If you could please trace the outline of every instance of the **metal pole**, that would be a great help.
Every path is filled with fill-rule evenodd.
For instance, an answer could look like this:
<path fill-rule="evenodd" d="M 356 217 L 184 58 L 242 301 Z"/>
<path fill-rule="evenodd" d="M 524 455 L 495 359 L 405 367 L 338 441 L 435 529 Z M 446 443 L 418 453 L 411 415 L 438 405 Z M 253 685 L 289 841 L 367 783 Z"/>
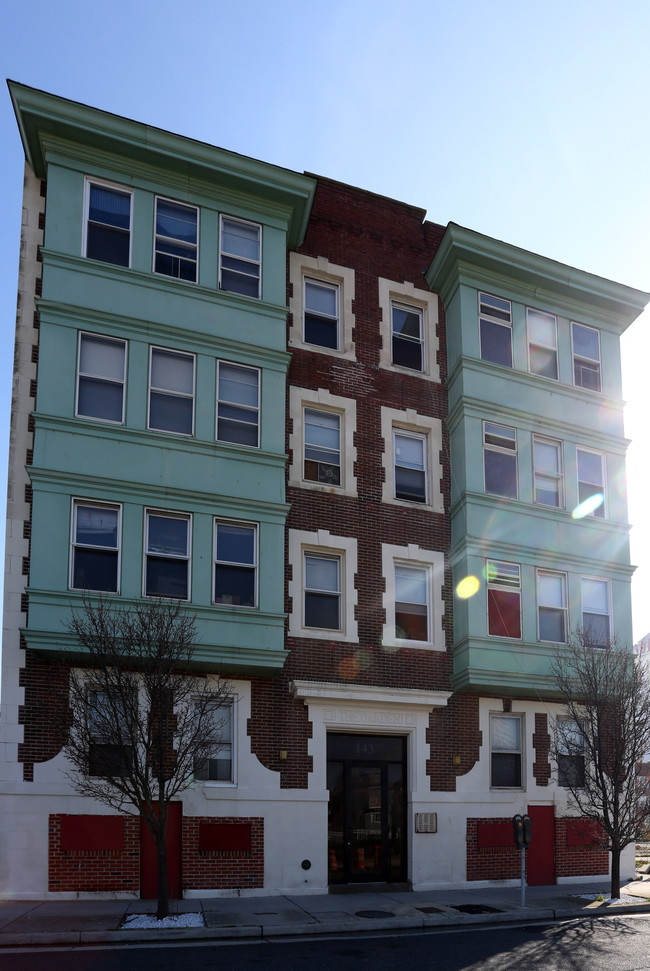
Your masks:
<path fill-rule="evenodd" d="M 522 845 L 521 850 L 521 907 L 524 909 L 525 905 L 525 846 Z"/>

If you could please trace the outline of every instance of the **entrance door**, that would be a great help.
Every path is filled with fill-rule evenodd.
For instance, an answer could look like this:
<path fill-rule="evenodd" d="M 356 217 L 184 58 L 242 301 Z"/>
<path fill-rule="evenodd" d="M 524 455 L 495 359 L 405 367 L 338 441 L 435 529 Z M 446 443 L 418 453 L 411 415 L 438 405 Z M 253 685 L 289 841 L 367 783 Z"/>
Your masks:
<path fill-rule="evenodd" d="M 180 899 L 182 895 L 181 872 L 182 803 L 173 801 L 169 806 L 168 811 L 166 834 L 167 861 L 168 867 L 168 891 L 170 899 Z M 149 829 L 141 816 L 140 839 L 140 862 L 141 872 L 140 887 L 142 899 L 156 899 L 158 895 L 157 850 Z"/>
<path fill-rule="evenodd" d="M 329 734 L 328 739 L 328 788 L 330 792 L 328 846 L 330 883 L 378 882 L 404 881 L 406 874 L 406 845 L 405 826 L 406 810 L 405 739 L 376 736 L 338 735 Z"/>
<path fill-rule="evenodd" d="M 554 818 L 554 806 L 528 806 L 528 813 L 531 818 L 532 826 L 531 843 L 527 850 L 527 881 L 529 886 L 544 885 L 551 885 L 555 883 L 554 855 L 555 845 Z"/>

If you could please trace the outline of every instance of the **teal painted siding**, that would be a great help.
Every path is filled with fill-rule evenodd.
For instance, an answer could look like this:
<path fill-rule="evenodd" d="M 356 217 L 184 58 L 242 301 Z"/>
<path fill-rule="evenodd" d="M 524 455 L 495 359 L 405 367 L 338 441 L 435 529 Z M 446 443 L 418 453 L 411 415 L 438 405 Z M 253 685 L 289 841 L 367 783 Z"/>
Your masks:
<path fill-rule="evenodd" d="M 551 663 L 558 645 L 539 638 L 538 571 L 560 575 L 566 591 L 565 624 L 568 633 L 583 625 L 582 577 L 607 581 L 611 630 L 622 644 L 632 644 L 629 555 L 619 340 L 621 332 L 641 310 L 647 296 L 451 225 L 426 277 L 445 302 L 449 371 L 449 420 L 451 461 L 452 569 L 455 586 L 469 575 L 479 579 L 478 593 L 466 599 L 454 598 L 454 686 L 459 689 L 534 696 L 552 691 Z M 496 423 L 514 431 L 516 438 L 516 496 L 490 495 L 484 475 L 484 422 Z M 482 359 L 479 319 L 479 291 L 511 302 L 512 367 Z M 556 316 L 558 380 L 530 372 L 527 308 Z M 571 322 L 596 328 L 600 337 L 601 392 L 575 386 Z M 571 517 L 579 503 L 577 449 L 601 454 L 605 492 L 604 516 Z M 488 592 L 487 560 L 518 565 L 520 588 L 507 594 L 520 604 L 520 637 L 506 637 L 497 594 Z M 558 506 L 535 502 L 534 439 L 556 444 L 560 461 Z M 494 597 L 492 631 L 487 597 Z"/>

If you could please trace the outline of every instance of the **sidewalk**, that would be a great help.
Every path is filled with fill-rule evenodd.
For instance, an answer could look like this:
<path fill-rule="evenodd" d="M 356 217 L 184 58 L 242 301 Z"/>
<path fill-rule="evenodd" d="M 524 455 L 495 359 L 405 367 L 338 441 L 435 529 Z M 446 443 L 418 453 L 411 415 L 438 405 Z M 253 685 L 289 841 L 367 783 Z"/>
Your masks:
<path fill-rule="evenodd" d="M 158 929 L 120 929 L 126 914 L 156 913 L 156 902 L 139 900 L 27 901 L 0 900 L 0 947 L 47 945 L 78 945 L 176 941 L 194 941 L 299 936 L 429 928 L 549 920 L 650 912 L 650 876 L 645 876 L 623 887 L 622 894 L 634 896 L 636 902 L 608 903 L 579 898 L 579 893 L 608 893 L 608 886 L 587 881 L 573 886 L 526 887 L 526 907 L 520 908 L 520 887 L 492 887 L 459 891 L 371 892 L 319 895 L 209 898 L 171 901 L 171 913 L 203 913 L 205 927 Z"/>

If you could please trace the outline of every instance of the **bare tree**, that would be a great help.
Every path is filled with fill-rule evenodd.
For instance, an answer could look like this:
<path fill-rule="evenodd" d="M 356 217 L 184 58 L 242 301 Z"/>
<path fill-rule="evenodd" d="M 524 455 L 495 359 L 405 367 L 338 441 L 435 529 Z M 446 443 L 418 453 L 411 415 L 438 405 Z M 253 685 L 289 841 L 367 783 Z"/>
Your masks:
<path fill-rule="evenodd" d="M 600 844 L 612 853 L 611 894 L 616 899 L 620 894 L 620 855 L 624 848 L 641 837 L 650 820 L 649 781 L 640 776 L 639 768 L 650 745 L 650 685 L 645 671 L 632 652 L 620 646 L 615 639 L 608 639 L 585 628 L 576 630 L 568 645 L 557 651 L 554 663 L 555 684 L 565 708 L 564 716 L 556 720 L 551 754 L 557 766 L 558 782 L 567 789 L 572 807 L 582 816 L 594 821 Z"/>
<path fill-rule="evenodd" d="M 69 727 L 65 751 L 71 767 L 68 775 L 76 791 L 121 812 L 143 817 L 156 845 L 158 877 L 158 920 L 168 915 L 168 876 L 166 846 L 166 829 L 170 802 L 193 782 L 219 748 L 223 724 L 229 715 L 229 684 L 217 677 L 197 676 L 191 666 L 196 637 L 195 619 L 177 601 L 151 600 L 126 608 L 101 599 L 84 602 L 83 610 L 73 611 L 68 627 L 84 650 L 83 667 L 71 670 Z"/>

